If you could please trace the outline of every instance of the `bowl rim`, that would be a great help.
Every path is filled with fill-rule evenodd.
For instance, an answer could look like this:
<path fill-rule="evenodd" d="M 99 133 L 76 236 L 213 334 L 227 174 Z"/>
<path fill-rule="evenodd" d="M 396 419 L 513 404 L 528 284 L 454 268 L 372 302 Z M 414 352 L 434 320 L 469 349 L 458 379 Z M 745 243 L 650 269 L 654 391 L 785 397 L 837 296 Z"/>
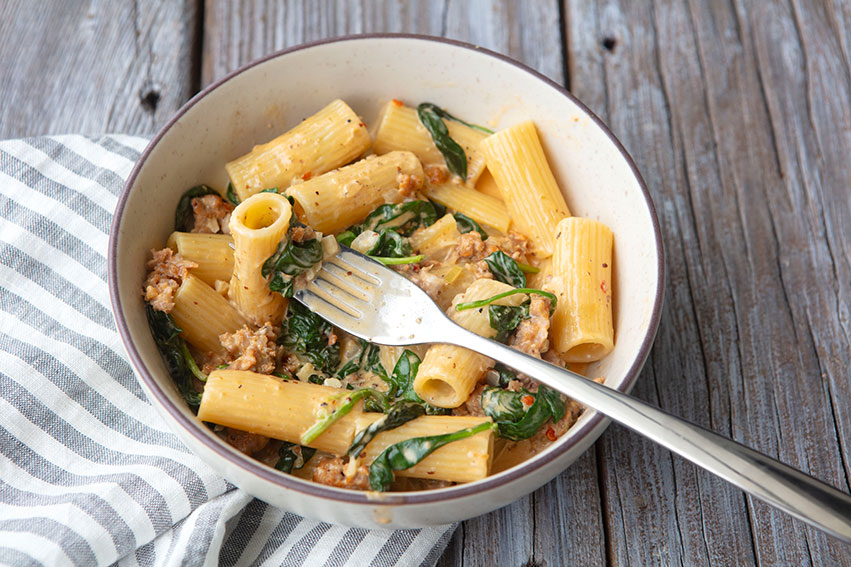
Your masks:
<path fill-rule="evenodd" d="M 431 504 L 486 492 L 511 483 L 547 465 L 583 441 L 608 418 L 596 410 L 590 418 L 572 428 L 579 427 L 564 443 L 500 474 L 478 481 L 446 488 L 418 492 L 386 493 L 380 499 L 369 493 L 326 486 L 277 471 L 242 453 L 228 450 L 202 432 L 198 421 L 187 416 L 173 404 L 149 371 L 131 338 L 130 329 L 124 316 L 118 288 L 117 267 L 117 252 L 119 228 L 131 188 L 154 148 L 179 119 L 211 92 L 249 69 L 281 56 L 327 44 L 376 39 L 398 39 L 424 41 L 448 45 L 481 53 L 517 67 L 554 89 L 586 113 L 614 144 L 629 166 L 643 194 L 650 215 L 657 251 L 657 288 L 649 323 L 637 355 L 618 390 L 628 392 L 635 383 L 653 344 L 661 316 L 665 287 L 666 263 L 661 231 L 656 210 L 646 184 L 632 158 L 620 141 L 600 118 L 561 85 L 541 73 L 510 57 L 476 45 L 458 40 L 419 34 L 397 33 L 369 33 L 332 37 L 304 43 L 274 52 L 252 61 L 208 85 L 183 105 L 154 136 L 138 159 L 125 183 L 116 206 L 111 226 L 108 250 L 108 275 L 110 299 L 118 331 L 137 374 L 159 405 L 194 439 L 230 463 L 270 483 L 315 497 L 346 503 L 373 506 Z M 603 431 L 602 427 L 592 444 Z"/>

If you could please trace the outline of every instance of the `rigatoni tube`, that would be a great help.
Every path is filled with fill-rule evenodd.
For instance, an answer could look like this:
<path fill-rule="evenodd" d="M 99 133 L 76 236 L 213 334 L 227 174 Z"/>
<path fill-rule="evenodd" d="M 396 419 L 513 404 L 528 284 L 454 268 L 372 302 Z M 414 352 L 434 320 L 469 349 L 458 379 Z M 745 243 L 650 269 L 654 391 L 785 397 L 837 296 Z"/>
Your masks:
<path fill-rule="evenodd" d="M 503 130 L 483 140 L 481 147 L 487 161 L 487 166 L 502 193 L 503 199 L 513 222 L 518 231 L 532 237 L 535 253 L 542 259 L 552 255 L 552 241 L 555 227 L 560 220 L 571 215 L 548 163 L 533 121 L 527 121 Z"/>
<path fill-rule="evenodd" d="M 614 335 L 612 316 L 612 259 L 613 235 L 610 229 L 602 223 L 589 219 L 573 217 L 560 221 L 555 231 L 554 253 L 551 272 L 552 277 L 547 285 L 559 299 L 552 319 L 551 336 L 552 344 L 566 362 L 589 362 L 601 359 L 613 349 Z"/>
<path fill-rule="evenodd" d="M 507 209 L 501 200 L 471 188 L 454 183 L 434 184 L 427 183 L 425 193 L 430 199 L 458 212 L 465 214 L 477 222 L 494 228 L 507 234 L 511 221 Z"/>
<path fill-rule="evenodd" d="M 267 322 L 279 325 L 287 302 L 280 294 L 269 290 L 266 279 L 261 272 L 262 265 L 275 251 L 280 241 L 286 237 L 292 212 L 289 201 L 282 195 L 275 193 L 257 193 L 244 201 L 232 212 L 229 226 L 235 245 L 233 275 L 230 281 L 229 296 L 248 319 L 259 326 Z"/>
<path fill-rule="evenodd" d="M 167 242 L 167 246 L 175 250 L 184 258 L 196 263 L 197 267 L 192 269 L 192 274 L 212 286 L 216 280 L 229 281 L 233 272 L 234 255 L 232 237 L 225 234 L 217 234 L 173 232 Z"/>
<path fill-rule="evenodd" d="M 437 344 L 430 347 L 418 370 L 413 386 L 416 393 L 424 400 L 437 407 L 452 408 L 457 407 L 465 402 L 488 368 L 493 366 L 493 360 L 481 354 L 457 346 L 442 344 Z M 491 327 L 487 307 L 457 311 L 455 305 L 465 302 L 476 301 L 489 298 L 497 294 L 514 289 L 507 284 L 490 279 L 478 279 L 465 292 L 455 297 L 448 312 L 451 319 L 468 330 L 485 337 L 493 337 L 498 332 Z M 518 305 L 527 299 L 526 294 L 516 294 L 494 301 L 495 305 Z"/>
<path fill-rule="evenodd" d="M 184 279 L 174 297 L 174 306 L 171 312 L 177 326 L 182 329 L 181 336 L 192 345 L 206 352 L 224 352 L 219 340 L 220 334 L 233 332 L 242 327 L 247 321 L 227 300 L 199 278 L 191 274 Z"/>
<path fill-rule="evenodd" d="M 286 193 L 295 200 L 296 210 L 300 219 L 315 229 L 324 233 L 336 232 L 361 221 L 379 205 L 387 203 L 398 203 L 422 187 L 424 176 L 420 162 L 412 152 L 397 151 L 379 156 L 371 156 L 353 164 L 290 187 Z"/>
<path fill-rule="evenodd" d="M 367 150 L 371 141 L 367 128 L 354 111 L 341 100 L 337 99 L 284 134 L 265 144 L 256 146 L 247 154 L 227 163 L 225 168 L 241 201 L 264 189 L 277 188 L 282 192 L 295 180 L 317 176 L 350 162 Z"/>
<path fill-rule="evenodd" d="M 289 442 L 300 443 L 301 435 L 316 422 L 317 414 L 332 408 L 335 400 L 346 395 L 347 390 L 301 382 L 287 381 L 271 376 L 246 371 L 226 370 L 214 370 L 209 376 L 205 386 L 198 414 L 200 420 Z M 338 420 L 313 441 L 309 443 L 310 447 L 340 455 L 345 454 L 352 442 L 355 432 L 355 424 L 362 411 L 359 404 L 352 411 Z"/>
<path fill-rule="evenodd" d="M 470 482 L 485 478 L 489 472 L 493 454 L 494 435 L 491 429 L 468 438 L 452 442 L 436 450 L 417 464 L 407 469 L 396 471 L 397 476 L 461 482 Z M 366 447 L 360 457 L 363 463 L 370 463 L 385 449 L 393 444 L 413 438 L 446 434 L 473 427 L 484 422 L 491 422 L 490 418 L 465 416 L 423 416 L 406 423 L 400 427 L 379 433 Z M 357 432 L 364 429 L 384 415 L 364 412 L 356 421 Z"/>

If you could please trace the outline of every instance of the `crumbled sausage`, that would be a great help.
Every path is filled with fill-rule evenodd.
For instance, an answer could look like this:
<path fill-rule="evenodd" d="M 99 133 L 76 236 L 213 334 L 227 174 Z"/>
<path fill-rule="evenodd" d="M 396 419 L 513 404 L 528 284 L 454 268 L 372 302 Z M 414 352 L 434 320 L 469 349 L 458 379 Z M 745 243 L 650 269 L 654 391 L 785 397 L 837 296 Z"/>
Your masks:
<path fill-rule="evenodd" d="M 194 218 L 194 225 L 191 232 L 196 233 L 228 233 L 228 225 L 230 214 L 234 209 L 233 205 L 226 201 L 221 196 L 211 194 L 193 198 L 191 202 Z"/>
<path fill-rule="evenodd" d="M 498 245 L 500 249 L 516 261 L 524 261 L 530 253 L 530 240 L 524 235 L 510 230 L 507 235 L 500 239 Z"/>
<path fill-rule="evenodd" d="M 196 263 L 187 260 L 169 248 L 158 250 L 152 250 L 152 259 L 146 264 L 149 272 L 143 287 L 143 296 L 151 305 L 154 309 L 168 313 L 174 308 L 174 296 L 183 280 L 188 274 L 190 269 L 197 267 Z"/>
<path fill-rule="evenodd" d="M 293 242 L 300 243 L 309 240 L 315 239 L 316 235 L 315 231 L 311 227 L 305 226 L 301 226 L 297 225 L 291 228 L 291 237 Z"/>
<path fill-rule="evenodd" d="M 400 173 L 397 176 L 397 183 L 400 193 L 404 197 L 410 197 L 423 186 L 423 178 L 419 176 Z"/>
<path fill-rule="evenodd" d="M 230 428 L 226 428 L 225 439 L 227 443 L 243 453 L 248 455 L 252 455 L 260 451 L 266 447 L 269 442 L 269 438 L 262 435 L 251 433 Z"/>
<path fill-rule="evenodd" d="M 450 176 L 448 169 L 446 167 L 439 165 L 426 165 L 424 168 L 424 172 L 429 182 L 433 184 L 440 184 L 445 183 L 449 180 Z"/>
<path fill-rule="evenodd" d="M 487 385 L 484 383 L 480 383 L 473 391 L 465 403 L 452 411 L 452 415 L 480 417 L 485 415 L 484 414 L 481 404 L 481 396 L 484 389 Z"/>
<path fill-rule="evenodd" d="M 342 457 L 327 457 L 320 459 L 314 470 L 312 480 L 317 483 L 340 488 L 345 488 L 357 490 L 369 490 L 369 472 L 367 466 L 362 465 L 357 466 L 355 473 L 352 477 L 347 477 L 345 473 L 347 465 Z"/>
<path fill-rule="evenodd" d="M 226 350 L 231 360 L 228 365 L 228 369 L 237 370 L 248 370 L 264 374 L 270 374 L 275 371 L 279 347 L 276 343 L 277 330 L 268 322 L 255 331 L 246 326 L 232 333 L 224 333 L 219 338 L 222 345 Z"/>
<path fill-rule="evenodd" d="M 533 294 L 531 296 L 529 310 L 530 318 L 522 321 L 518 326 L 510 340 L 509 345 L 525 353 L 538 357 L 548 349 L 548 333 L 550 325 L 549 313 L 550 309 L 550 299 L 544 296 Z"/>

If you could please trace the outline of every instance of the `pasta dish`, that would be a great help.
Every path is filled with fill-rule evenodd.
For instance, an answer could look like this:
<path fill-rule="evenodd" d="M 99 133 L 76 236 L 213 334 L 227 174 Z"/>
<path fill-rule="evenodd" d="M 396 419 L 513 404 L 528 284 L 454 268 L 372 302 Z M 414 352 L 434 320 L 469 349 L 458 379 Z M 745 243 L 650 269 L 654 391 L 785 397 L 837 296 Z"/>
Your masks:
<path fill-rule="evenodd" d="M 515 465 L 556 441 L 577 419 L 583 408 L 559 393 L 476 352 L 444 344 L 397 347 L 379 346 L 346 334 L 290 298 L 345 244 L 400 272 L 422 288 L 455 322 L 471 331 L 577 372 L 608 354 L 615 344 L 612 314 L 612 230 L 598 221 L 572 216 L 546 158 L 535 125 L 529 120 L 496 132 L 461 120 L 431 102 L 409 107 L 396 99 L 385 104 L 373 132 L 343 100 L 335 100 L 289 131 L 224 165 L 231 183 L 223 192 L 202 184 L 185 191 L 175 210 L 175 229 L 162 249 L 153 250 L 142 292 L 153 337 L 183 399 L 214 432 L 237 449 L 280 471 L 335 487 L 373 491 L 433 489 L 478 480 Z"/>

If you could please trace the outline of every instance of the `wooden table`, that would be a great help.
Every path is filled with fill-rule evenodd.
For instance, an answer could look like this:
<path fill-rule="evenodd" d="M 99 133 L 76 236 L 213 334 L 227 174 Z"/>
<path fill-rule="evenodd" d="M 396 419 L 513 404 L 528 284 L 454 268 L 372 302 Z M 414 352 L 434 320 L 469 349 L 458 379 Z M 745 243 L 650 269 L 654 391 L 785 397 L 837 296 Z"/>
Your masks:
<path fill-rule="evenodd" d="M 0 3 L 0 138 L 76 132 L 152 134 L 196 91 L 244 63 L 278 49 L 321 38 L 363 32 L 412 32 L 462 39 L 510 55 L 565 85 L 607 122 L 634 157 L 656 202 L 669 260 L 666 305 L 656 343 L 634 393 L 641 398 L 779 458 L 849 492 L 851 468 L 851 3 L 844 0 L 716 1 L 468 1 L 416 2 L 384 1 L 122 1 L 100 3 L 9 0 Z M 851 565 L 851 548 L 779 513 L 634 434 L 614 425 L 589 452 L 549 485 L 501 510 L 463 523 L 439 565 Z"/>

